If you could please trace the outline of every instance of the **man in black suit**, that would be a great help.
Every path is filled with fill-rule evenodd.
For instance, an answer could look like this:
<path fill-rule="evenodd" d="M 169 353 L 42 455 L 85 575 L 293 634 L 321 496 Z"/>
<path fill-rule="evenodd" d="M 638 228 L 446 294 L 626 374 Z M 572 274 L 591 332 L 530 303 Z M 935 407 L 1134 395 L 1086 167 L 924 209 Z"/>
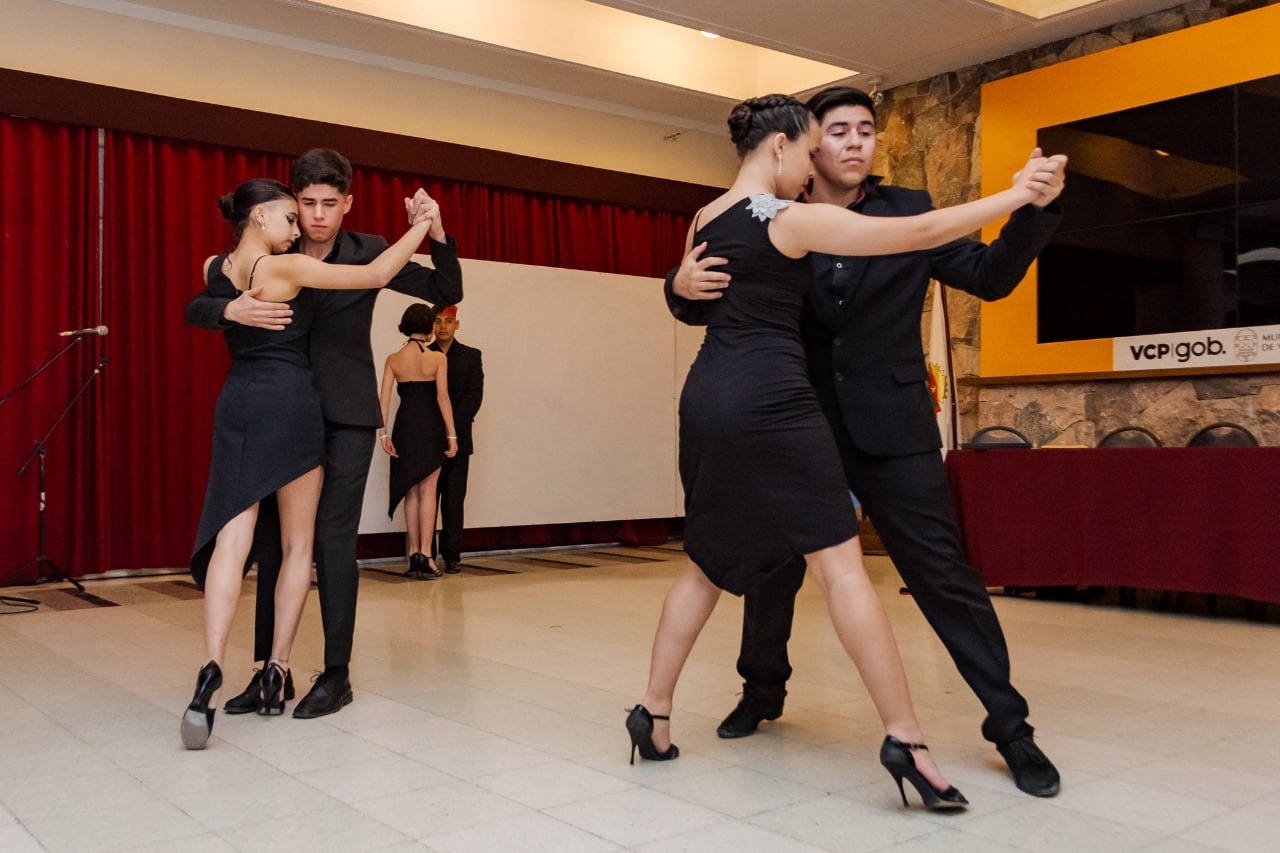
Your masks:
<path fill-rule="evenodd" d="M 473 422 L 482 402 L 484 377 L 481 350 L 456 341 L 455 334 L 460 325 L 455 304 L 437 312 L 434 327 L 434 340 L 429 349 L 445 353 L 448 364 L 448 386 L 458 444 L 458 454 L 444 460 L 438 481 L 437 498 L 440 508 L 441 527 L 438 551 L 444 562 L 446 573 L 459 573 L 460 553 L 464 524 L 463 515 L 470 461 L 473 450 Z M 437 550 L 433 542 L 433 557 Z"/>
<path fill-rule="evenodd" d="M 850 488 L 864 506 L 902 578 L 962 674 L 988 712 L 981 732 L 1004 756 L 1020 789 L 1035 796 L 1053 796 L 1059 791 L 1059 774 L 1034 742 L 1026 701 L 1010 683 L 1010 664 L 1005 639 L 980 575 L 966 562 L 940 452 L 941 443 L 928 384 L 919 323 L 931 278 L 991 301 L 1011 294 L 1062 218 L 1050 205 L 1061 189 L 1060 182 L 1036 203 L 1016 211 L 991 246 L 963 238 L 930 251 L 866 258 L 813 255 L 814 281 L 801 322 L 810 375 L 834 432 Z M 823 128 L 822 146 L 814 161 L 815 176 L 809 200 L 837 204 L 867 215 L 906 217 L 932 208 L 928 192 L 886 186 L 868 173 L 876 145 L 874 101 L 858 89 L 834 86 L 815 95 L 808 104 Z M 742 700 L 717 729 L 723 739 L 751 735 L 762 721 L 780 717 L 791 671 L 785 648 L 791 632 L 795 597 L 803 581 L 804 563 L 801 558 L 766 586 L 746 595 L 739 671 L 745 680 Z M 704 324 L 714 303 L 729 280 L 715 269 L 724 259 L 699 257 L 704 245 L 696 248 L 668 281 L 668 302 L 677 319 Z"/>
<path fill-rule="evenodd" d="M 377 290 L 316 291 L 317 310 L 309 344 L 314 380 L 320 395 L 326 430 L 325 478 L 316 517 L 315 558 L 325 645 L 325 669 L 293 711 L 296 718 L 312 718 L 334 713 L 353 700 L 349 674 L 359 580 L 356 549 L 361 508 L 375 442 L 374 435 L 381 422 L 370 333 Z M 340 226 L 354 199 L 349 192 L 353 172 L 347 159 L 332 149 L 314 149 L 301 155 L 292 172 L 292 184 L 298 196 L 300 237 L 295 249 L 329 263 L 358 264 L 368 263 L 388 246 L 383 237 L 344 231 Z M 444 232 L 436 203 L 420 189 L 414 203 L 435 208 L 434 223 L 429 232 L 433 269 L 410 262 L 386 287 L 437 304 L 454 304 L 462 299 L 462 279 L 456 244 Z M 231 301 L 197 293 L 185 310 L 187 323 L 215 331 L 234 323 L 279 329 L 290 321 L 291 310 L 287 305 L 258 301 L 253 290 Z M 281 559 L 279 529 L 272 530 L 273 502 L 266 501 L 260 513 L 255 548 L 258 565 L 254 659 L 264 661 L 269 657 L 274 626 L 273 596 Z M 227 713 L 248 713 L 258 709 L 261 672 L 256 672 L 244 692 L 225 703 Z M 287 700 L 294 696 L 291 673 L 285 691 Z"/>

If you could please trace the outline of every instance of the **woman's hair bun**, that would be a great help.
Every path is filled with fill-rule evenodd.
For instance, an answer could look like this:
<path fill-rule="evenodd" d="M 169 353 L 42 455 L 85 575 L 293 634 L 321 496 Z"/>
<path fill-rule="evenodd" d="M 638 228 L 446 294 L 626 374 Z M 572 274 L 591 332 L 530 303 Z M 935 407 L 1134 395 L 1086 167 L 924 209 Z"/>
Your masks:
<path fill-rule="evenodd" d="M 805 105 L 792 96 L 779 94 L 772 94 L 748 99 L 734 106 L 727 120 L 731 139 L 739 155 L 744 156 L 757 146 L 766 136 L 778 132 L 784 133 L 788 139 L 793 141 L 808 130 L 812 117 Z"/>
<path fill-rule="evenodd" d="M 234 192 L 230 192 L 218 198 L 218 206 L 224 218 L 231 222 L 234 211 Z"/>

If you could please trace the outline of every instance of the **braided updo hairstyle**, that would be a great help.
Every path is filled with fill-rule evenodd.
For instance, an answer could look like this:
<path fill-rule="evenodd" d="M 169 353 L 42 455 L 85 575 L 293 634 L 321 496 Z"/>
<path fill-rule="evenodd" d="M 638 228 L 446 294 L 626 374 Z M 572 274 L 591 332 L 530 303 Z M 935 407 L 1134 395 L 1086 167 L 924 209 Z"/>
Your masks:
<path fill-rule="evenodd" d="M 231 222 L 233 231 L 232 248 L 238 245 L 247 223 L 250 212 L 258 205 L 285 198 L 296 199 L 295 194 L 283 183 L 270 179 L 260 178 L 246 181 L 234 190 L 219 199 L 219 207 L 224 217 Z"/>
<path fill-rule="evenodd" d="M 793 142 L 808 131 L 813 118 L 806 106 L 795 98 L 787 95 L 771 94 L 746 100 L 733 108 L 727 121 L 730 131 L 730 137 L 740 157 L 744 157 L 769 135 L 780 132 Z"/>

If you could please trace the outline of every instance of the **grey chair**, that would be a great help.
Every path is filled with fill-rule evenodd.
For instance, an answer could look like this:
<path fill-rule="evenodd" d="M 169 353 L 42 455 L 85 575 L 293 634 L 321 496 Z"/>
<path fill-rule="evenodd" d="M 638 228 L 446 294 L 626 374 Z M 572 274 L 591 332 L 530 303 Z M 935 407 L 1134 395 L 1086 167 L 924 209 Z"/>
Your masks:
<path fill-rule="evenodd" d="M 969 442 L 962 446 L 966 449 L 1029 449 L 1033 447 L 1032 443 L 1023 433 L 1012 427 L 995 425 L 984 428 L 975 433 Z"/>
<path fill-rule="evenodd" d="M 1221 422 L 1203 428 L 1192 437 L 1188 443 L 1187 447 L 1255 447 L 1259 444 L 1257 440 L 1249 430 L 1237 424 L 1226 422 Z"/>
<path fill-rule="evenodd" d="M 1097 445 L 1101 448 L 1153 448 L 1162 446 L 1162 442 L 1154 433 L 1140 426 L 1128 426 L 1114 430 L 1106 435 Z"/>

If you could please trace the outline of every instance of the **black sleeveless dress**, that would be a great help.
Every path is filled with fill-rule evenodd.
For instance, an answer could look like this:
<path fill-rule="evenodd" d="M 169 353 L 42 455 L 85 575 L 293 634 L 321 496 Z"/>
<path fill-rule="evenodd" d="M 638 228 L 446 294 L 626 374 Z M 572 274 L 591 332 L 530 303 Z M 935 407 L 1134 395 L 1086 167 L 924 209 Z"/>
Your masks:
<path fill-rule="evenodd" d="M 437 397 L 437 385 L 434 380 L 422 381 L 397 382 L 397 391 L 400 401 L 392 431 L 392 441 L 399 456 L 390 458 L 389 494 L 388 516 L 393 515 L 397 506 L 411 487 L 442 467 L 448 447 L 446 428 Z"/>
<path fill-rule="evenodd" d="M 791 259 L 779 253 L 768 238 L 768 222 L 787 204 L 767 194 L 743 200 L 698 228 L 693 242 L 709 242 L 705 255 L 725 257 L 732 283 L 711 309 L 705 340 L 690 370 L 680 399 L 679 464 L 685 495 L 687 553 L 714 584 L 736 595 L 746 592 L 799 555 L 836 545 L 857 535 L 857 521 L 832 432 L 808 378 L 799 322 L 812 275 L 809 258 Z"/>
<path fill-rule="evenodd" d="M 325 462 L 325 437 L 319 397 L 312 381 L 308 352 L 308 336 L 314 317 L 314 292 L 304 288 L 289 304 L 293 310 L 292 322 L 282 332 L 234 325 L 223 333 L 231 355 L 231 366 L 216 404 L 209 478 L 190 568 L 197 585 L 203 588 L 217 534 L 228 521 L 298 477 Z M 234 299 L 239 292 L 222 272 L 223 255 L 211 262 L 206 284 L 210 295 Z"/>

